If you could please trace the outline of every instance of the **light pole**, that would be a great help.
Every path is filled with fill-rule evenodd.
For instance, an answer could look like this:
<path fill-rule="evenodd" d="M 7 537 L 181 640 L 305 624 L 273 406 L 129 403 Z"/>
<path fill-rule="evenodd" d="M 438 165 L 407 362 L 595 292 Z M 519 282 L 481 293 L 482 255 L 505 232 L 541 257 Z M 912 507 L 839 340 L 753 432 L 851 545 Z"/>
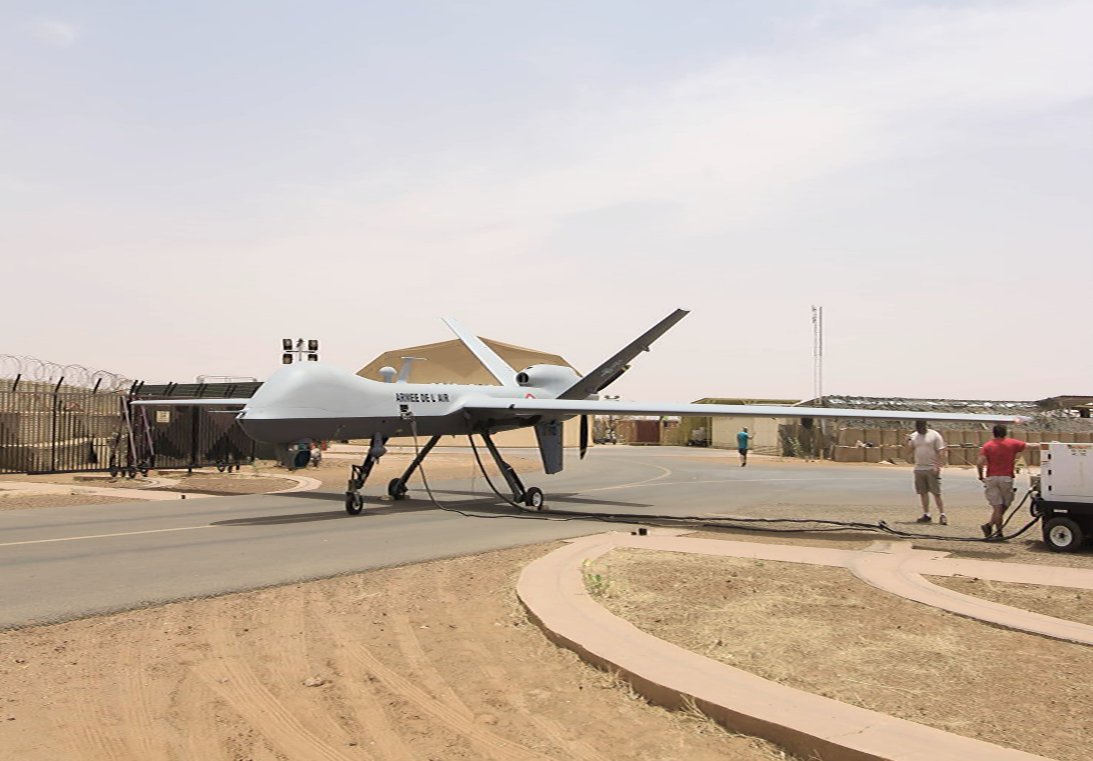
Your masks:
<path fill-rule="evenodd" d="M 823 394 L 823 307 L 812 305 L 813 338 L 814 384 L 813 393 L 817 404 L 824 407 Z M 824 444 L 824 422 L 821 417 L 818 425 L 813 432 L 812 450 L 814 455 L 818 452 L 822 455 Z"/>
<path fill-rule="evenodd" d="M 285 337 L 282 341 L 282 363 L 286 365 L 306 360 L 309 361 L 318 361 L 319 340 L 315 339 L 308 339 L 305 344 L 305 340 L 301 338 L 295 340 Z"/>

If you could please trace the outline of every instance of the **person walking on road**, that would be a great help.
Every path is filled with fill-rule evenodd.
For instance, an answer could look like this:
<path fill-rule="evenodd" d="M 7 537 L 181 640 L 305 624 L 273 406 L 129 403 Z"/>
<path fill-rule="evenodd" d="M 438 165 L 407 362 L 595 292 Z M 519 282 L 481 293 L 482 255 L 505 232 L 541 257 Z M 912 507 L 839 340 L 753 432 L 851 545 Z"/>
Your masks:
<path fill-rule="evenodd" d="M 1017 455 L 1027 448 L 1026 442 L 1007 437 L 1007 428 L 999 423 L 993 427 L 993 438 L 980 449 L 977 465 L 977 471 L 980 481 L 984 484 L 985 496 L 992 510 L 991 519 L 980 527 L 986 539 L 1002 540 L 1004 513 L 1011 503 L 1014 495 L 1015 462 Z"/>
<path fill-rule="evenodd" d="M 910 460 L 913 456 L 915 490 L 921 499 L 922 515 L 916 522 L 921 523 L 932 523 L 930 512 L 930 495 L 933 494 L 939 516 L 939 524 L 948 525 L 941 494 L 941 473 L 946 445 L 939 432 L 928 428 L 926 421 L 920 420 L 915 423 L 915 432 L 909 435 L 905 447 Z"/>
<path fill-rule="evenodd" d="M 741 467 L 745 467 L 747 464 L 747 457 L 751 437 L 747 427 L 745 427 L 737 434 L 738 448 L 738 452 L 740 456 L 740 463 Z"/>

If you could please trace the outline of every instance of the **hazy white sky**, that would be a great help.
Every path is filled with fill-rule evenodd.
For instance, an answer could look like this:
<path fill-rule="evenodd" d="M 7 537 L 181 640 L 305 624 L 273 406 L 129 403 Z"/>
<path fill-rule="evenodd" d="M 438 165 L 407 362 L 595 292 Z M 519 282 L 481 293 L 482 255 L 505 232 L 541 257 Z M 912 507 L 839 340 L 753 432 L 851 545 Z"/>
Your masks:
<path fill-rule="evenodd" d="M 0 231 L 7 324 L 0 351 L 101 368 L 152 381 L 191 381 L 196 374 L 266 376 L 277 367 L 281 336 L 321 338 L 325 360 L 356 369 L 384 350 L 450 338 L 439 317 L 451 315 L 485 337 L 560 353 L 585 371 L 678 305 L 693 311 L 610 390 L 627 398 L 680 401 L 709 396 L 809 397 L 812 391 L 811 304 L 825 306 L 825 391 L 844 394 L 1026 399 L 1093 392 L 1093 308 L 1093 2 L 870 2 L 405 2 L 7 2 L 0 6 Z"/>

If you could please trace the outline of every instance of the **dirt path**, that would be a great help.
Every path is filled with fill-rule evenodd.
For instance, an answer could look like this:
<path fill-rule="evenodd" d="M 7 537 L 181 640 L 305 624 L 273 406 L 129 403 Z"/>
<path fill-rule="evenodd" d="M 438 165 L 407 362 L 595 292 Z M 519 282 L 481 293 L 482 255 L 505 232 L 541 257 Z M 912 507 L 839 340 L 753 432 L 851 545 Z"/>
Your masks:
<path fill-rule="evenodd" d="M 10 761 L 196 759 L 323 761 L 376 760 L 608 761 L 621 758 L 654 761 L 773 761 L 787 756 L 754 739 L 730 735 L 700 717 L 669 713 L 635 698 L 610 675 L 590 669 L 569 652 L 555 647 L 527 620 L 513 593 L 518 569 L 550 548 L 541 546 L 383 571 L 208 600 L 174 604 L 122 615 L 8 632 L 0 635 L 0 679 L 6 688 L 0 702 L 0 758 Z"/>

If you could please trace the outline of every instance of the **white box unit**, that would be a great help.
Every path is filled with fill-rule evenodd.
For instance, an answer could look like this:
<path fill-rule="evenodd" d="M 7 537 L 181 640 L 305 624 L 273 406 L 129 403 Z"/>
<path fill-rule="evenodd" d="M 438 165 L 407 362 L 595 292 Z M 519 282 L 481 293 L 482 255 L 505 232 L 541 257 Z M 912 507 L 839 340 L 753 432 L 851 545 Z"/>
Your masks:
<path fill-rule="evenodd" d="M 1052 442 L 1041 444 L 1041 468 L 1040 495 L 1043 500 L 1062 502 L 1087 503 L 1093 504 L 1093 443 L 1066 443 Z"/>

